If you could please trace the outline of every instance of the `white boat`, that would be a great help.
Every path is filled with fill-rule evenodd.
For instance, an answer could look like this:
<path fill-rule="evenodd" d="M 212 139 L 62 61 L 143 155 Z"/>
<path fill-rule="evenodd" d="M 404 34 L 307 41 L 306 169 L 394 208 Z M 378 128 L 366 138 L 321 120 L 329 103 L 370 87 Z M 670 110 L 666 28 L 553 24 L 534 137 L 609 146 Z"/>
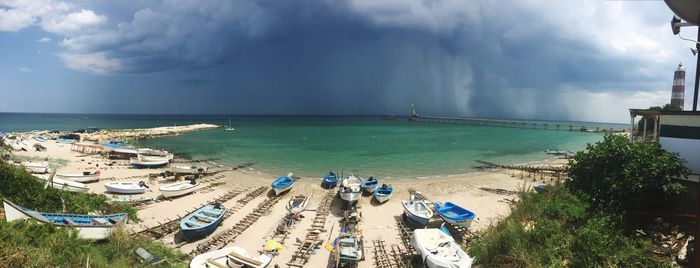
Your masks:
<path fill-rule="evenodd" d="M 81 193 L 85 193 L 89 191 L 89 187 L 85 186 L 85 184 L 56 178 L 54 177 L 50 183 L 49 180 L 49 175 L 36 175 L 36 177 L 47 182 L 52 187 L 61 190 L 71 192 Z"/>
<path fill-rule="evenodd" d="M 362 195 L 362 181 L 359 177 L 354 175 L 350 175 L 350 176 L 343 179 L 339 188 L 339 192 L 341 199 L 345 200 L 348 205 L 352 205 L 356 203 L 360 199 Z"/>
<path fill-rule="evenodd" d="M 69 227 L 77 231 L 77 236 L 82 239 L 101 240 L 108 238 L 112 233 L 113 228 L 120 225 L 127 220 L 127 214 L 123 213 L 108 215 L 83 215 L 73 214 L 51 213 L 40 212 L 19 206 L 4 199 L 3 204 L 6 221 L 10 221 L 27 219 L 31 218 L 46 224 L 51 224 L 58 227 Z"/>
<path fill-rule="evenodd" d="M 236 130 L 232 127 L 231 123 L 231 119 L 229 117 L 229 125 L 226 129 L 225 127 L 225 131 L 232 131 Z"/>
<path fill-rule="evenodd" d="M 137 155 L 138 154 L 138 150 L 134 147 L 128 146 L 114 146 L 116 147 L 111 147 L 112 152 L 116 153 L 127 154 Z"/>
<path fill-rule="evenodd" d="M 155 150 L 148 148 L 144 148 L 140 149 L 137 149 L 137 153 L 138 153 L 137 157 L 143 161 L 158 161 L 163 159 L 167 159 L 168 161 L 172 161 L 174 157 L 174 154 L 167 152 L 169 151 L 161 150 Z"/>
<path fill-rule="evenodd" d="M 169 163 L 169 160 L 165 159 L 160 159 L 160 161 L 144 161 L 137 158 L 131 158 L 130 160 L 130 164 L 136 168 L 157 168 L 165 166 Z"/>
<path fill-rule="evenodd" d="M 413 232 L 410 243 L 411 245 L 420 255 L 424 265 L 429 268 L 471 268 L 473 260 L 455 241 L 452 237 L 446 234 L 439 229 L 432 228 L 430 229 L 417 229 Z"/>
<path fill-rule="evenodd" d="M 298 195 L 291 198 L 290 199 L 286 207 L 289 212 L 293 214 L 297 214 L 303 212 L 306 208 L 308 205 L 309 201 L 309 197 L 304 195 Z"/>
<path fill-rule="evenodd" d="M 37 162 L 25 161 L 23 164 L 26 170 L 31 173 L 36 173 L 43 174 L 49 172 L 49 166 L 48 162 Z"/>
<path fill-rule="evenodd" d="M 172 160 L 172 156 L 160 156 L 146 155 L 138 154 L 137 157 L 139 161 L 144 162 L 168 162 Z"/>
<path fill-rule="evenodd" d="M 132 182 L 126 181 L 128 182 L 108 182 L 104 184 L 104 186 L 108 192 L 114 193 L 125 194 L 140 194 L 145 193 L 146 188 L 148 188 L 143 181 L 137 182 Z"/>
<path fill-rule="evenodd" d="M 208 168 L 206 167 L 192 166 L 182 166 L 184 165 L 176 166 L 172 166 L 171 164 L 171 172 L 175 173 L 176 174 L 194 174 L 207 173 Z"/>
<path fill-rule="evenodd" d="M 100 173 L 99 171 L 94 171 L 96 172 L 83 172 L 82 174 L 60 173 L 55 174 L 54 179 L 58 179 L 70 181 L 83 183 L 99 181 L 99 177 Z"/>
<path fill-rule="evenodd" d="M 250 256 L 245 249 L 237 246 L 235 246 L 204 253 L 196 256 L 190 261 L 189 268 L 217 268 L 240 267 L 244 267 L 265 268 L 271 261 L 273 256 L 266 254 L 259 255 L 255 257 Z"/>
<path fill-rule="evenodd" d="M 159 189 L 162 195 L 167 198 L 180 196 L 183 195 L 188 194 L 194 191 L 197 186 L 199 186 L 199 182 L 191 181 L 185 180 L 187 181 L 178 182 L 161 186 Z"/>
<path fill-rule="evenodd" d="M 412 194 L 409 201 L 401 201 L 404 209 L 404 215 L 410 220 L 415 223 L 425 226 L 427 225 L 429 220 L 433 217 L 433 212 L 429 205 L 424 201 L 416 199 Z"/>

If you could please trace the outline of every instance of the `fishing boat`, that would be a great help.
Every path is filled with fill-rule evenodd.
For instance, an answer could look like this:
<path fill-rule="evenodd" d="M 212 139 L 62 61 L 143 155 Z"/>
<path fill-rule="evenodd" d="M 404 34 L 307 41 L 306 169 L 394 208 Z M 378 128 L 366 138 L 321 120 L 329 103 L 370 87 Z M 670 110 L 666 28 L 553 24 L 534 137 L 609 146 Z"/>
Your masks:
<path fill-rule="evenodd" d="M 374 197 L 378 202 L 383 203 L 387 201 L 392 197 L 393 193 L 393 187 L 390 186 L 386 184 L 383 184 L 383 185 L 377 188 L 376 189 L 373 194 Z"/>
<path fill-rule="evenodd" d="M 231 120 L 229 117 L 229 125 L 226 129 L 225 127 L 225 131 L 232 131 L 236 130 L 232 127 Z"/>
<path fill-rule="evenodd" d="M 37 162 L 25 161 L 23 164 L 26 170 L 31 173 L 36 173 L 43 174 L 49 172 L 49 166 L 48 162 Z"/>
<path fill-rule="evenodd" d="M 130 158 L 130 163 L 133 167 L 138 168 L 157 168 L 166 166 L 169 162 L 170 161 L 166 159 L 162 159 L 159 161 L 143 161 L 137 158 Z"/>
<path fill-rule="evenodd" d="M 361 198 L 362 194 L 362 181 L 359 177 L 354 175 L 351 175 L 342 180 L 342 181 L 338 191 L 340 195 L 341 199 L 345 200 L 349 206 L 354 204 Z"/>
<path fill-rule="evenodd" d="M 325 189 L 331 189 L 335 187 L 337 185 L 338 179 L 337 175 L 334 173 L 329 171 L 326 175 L 324 175 L 322 182 L 322 187 Z"/>
<path fill-rule="evenodd" d="M 71 173 L 56 173 L 54 177 L 54 179 L 58 179 L 70 181 L 83 183 L 99 181 L 100 170 L 97 170 L 93 172 L 85 172 L 77 174 Z"/>
<path fill-rule="evenodd" d="M 60 190 L 71 192 L 81 193 L 85 193 L 89 191 L 89 187 L 85 186 L 85 184 L 56 178 L 54 177 L 50 183 L 49 181 L 49 177 L 48 173 L 43 175 L 34 176 L 42 180 L 46 181 L 47 185 Z"/>
<path fill-rule="evenodd" d="M 417 200 L 412 194 L 409 201 L 401 201 L 404 209 L 404 214 L 407 218 L 413 222 L 422 226 L 426 226 L 433 215 L 432 209 L 427 205 L 425 201 L 421 200 Z"/>
<path fill-rule="evenodd" d="M 135 182 L 131 182 L 127 181 L 125 182 L 108 182 L 104 184 L 104 186 L 108 192 L 122 194 L 143 194 L 148 187 L 143 181 Z"/>
<path fill-rule="evenodd" d="M 206 237 L 215 231 L 223 220 L 223 216 L 227 212 L 227 208 L 223 207 L 219 202 L 213 202 L 200 208 L 188 215 L 180 221 L 180 229 L 183 236 L 186 240 L 191 241 Z"/>
<path fill-rule="evenodd" d="M 160 156 L 146 155 L 138 154 L 137 157 L 138 160 L 142 162 L 155 162 L 160 163 L 165 162 L 169 162 L 171 161 L 173 157 L 171 156 Z"/>
<path fill-rule="evenodd" d="M 468 268 L 472 266 L 473 260 L 455 241 L 453 237 L 436 228 L 429 229 L 417 229 L 412 233 L 410 244 L 416 251 L 420 255 L 424 265 L 429 268 Z"/>
<path fill-rule="evenodd" d="M 346 266 L 354 267 L 359 262 L 364 259 L 364 251 L 363 242 L 362 238 L 354 234 L 348 233 L 341 233 L 336 244 L 334 251 L 336 255 L 336 267 L 348 267 Z"/>
<path fill-rule="evenodd" d="M 537 193 L 540 193 L 544 191 L 546 187 L 546 184 L 536 184 L 538 185 L 534 185 L 533 188 Z"/>
<path fill-rule="evenodd" d="M 286 176 L 282 176 L 275 180 L 271 185 L 275 193 L 275 195 L 279 195 L 284 192 L 289 191 L 293 186 L 295 182 L 295 178 L 294 180 L 290 175 Z"/>
<path fill-rule="evenodd" d="M 272 255 L 266 254 L 262 254 L 254 257 L 248 254 L 246 250 L 242 247 L 234 246 L 213 251 L 201 254 L 196 256 L 190 261 L 189 266 L 191 268 L 217 268 L 240 267 L 264 268 L 272 261 Z"/>
<path fill-rule="evenodd" d="M 98 240 L 106 239 L 111 235 L 113 228 L 127 221 L 127 214 L 123 213 L 108 215 L 88 215 L 66 214 L 38 212 L 30 209 L 19 206 L 5 199 L 3 202 L 5 217 L 8 222 L 21 219 L 27 219 L 31 218 L 43 223 L 52 224 L 59 227 L 66 227 L 75 228 L 78 232 L 78 237 L 83 239 Z"/>
<path fill-rule="evenodd" d="M 453 225 L 460 226 L 466 228 L 470 227 L 471 223 L 476 214 L 466 209 L 451 202 L 447 202 L 443 203 L 436 202 L 434 205 L 435 210 L 439 216 L 449 223 Z"/>
<path fill-rule="evenodd" d="M 307 196 L 302 195 L 298 195 L 291 198 L 290 199 L 286 207 L 289 212 L 293 214 L 297 214 L 303 212 L 306 208 L 308 205 L 309 201 L 309 197 Z"/>
<path fill-rule="evenodd" d="M 175 197 L 184 195 L 193 192 L 198 185 L 199 187 L 199 183 L 194 180 L 190 181 L 183 181 L 165 185 L 160 187 L 159 189 L 162 195 L 167 198 Z"/>
<path fill-rule="evenodd" d="M 193 165 L 191 166 L 186 166 L 182 165 L 178 166 L 172 166 L 171 164 L 171 172 L 175 173 L 176 174 L 188 174 L 193 175 L 195 174 L 206 173 L 208 168 L 206 167 L 201 167 Z"/>
<path fill-rule="evenodd" d="M 363 180 L 362 187 L 366 193 L 372 194 L 374 191 L 378 186 L 378 181 L 376 178 L 372 177 L 370 177 L 370 178 L 364 181 Z"/>
<path fill-rule="evenodd" d="M 156 150 L 148 148 L 143 148 L 141 149 L 137 149 L 137 156 L 140 160 L 145 161 L 158 161 L 166 159 L 169 161 L 172 161 L 174 157 L 174 154 L 167 152 L 169 151 L 161 150 Z"/>
<path fill-rule="evenodd" d="M 38 136 L 34 136 L 33 139 L 40 142 L 46 142 L 47 140 L 46 138 L 40 135 L 36 135 Z"/>

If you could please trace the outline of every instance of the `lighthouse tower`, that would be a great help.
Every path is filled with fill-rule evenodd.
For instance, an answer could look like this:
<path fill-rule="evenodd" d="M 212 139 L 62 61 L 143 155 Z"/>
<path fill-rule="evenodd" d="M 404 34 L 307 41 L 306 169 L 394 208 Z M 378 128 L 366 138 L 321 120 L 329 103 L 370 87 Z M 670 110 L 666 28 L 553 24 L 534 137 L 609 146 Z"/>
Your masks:
<path fill-rule="evenodd" d="M 674 78 L 672 90 L 671 104 L 674 105 L 679 106 L 682 111 L 684 104 L 685 82 L 685 68 L 682 64 L 679 64 L 677 69 L 674 73 Z"/>

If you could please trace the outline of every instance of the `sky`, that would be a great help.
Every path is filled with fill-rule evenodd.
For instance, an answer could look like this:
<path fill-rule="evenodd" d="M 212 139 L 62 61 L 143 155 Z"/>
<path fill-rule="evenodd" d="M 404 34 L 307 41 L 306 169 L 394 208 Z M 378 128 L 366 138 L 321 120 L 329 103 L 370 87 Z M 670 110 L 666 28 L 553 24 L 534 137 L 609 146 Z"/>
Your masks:
<path fill-rule="evenodd" d="M 0 112 L 175 114 L 246 114 L 335 115 L 408 114 L 411 103 L 423 114 L 436 115 L 613 122 L 629 122 L 628 108 L 644 108 L 670 102 L 673 73 L 680 61 L 686 66 L 686 110 L 692 105 L 695 59 L 689 49 L 695 45 L 673 35 L 669 26 L 672 13 L 662 1 L 639 1 L 431 0 L 322 0 L 288 1 L 219 0 L 199 1 L 171 0 L 120 1 L 98 0 L 0 0 Z M 686 27 L 680 33 L 685 37 L 696 38 L 697 27 Z"/>

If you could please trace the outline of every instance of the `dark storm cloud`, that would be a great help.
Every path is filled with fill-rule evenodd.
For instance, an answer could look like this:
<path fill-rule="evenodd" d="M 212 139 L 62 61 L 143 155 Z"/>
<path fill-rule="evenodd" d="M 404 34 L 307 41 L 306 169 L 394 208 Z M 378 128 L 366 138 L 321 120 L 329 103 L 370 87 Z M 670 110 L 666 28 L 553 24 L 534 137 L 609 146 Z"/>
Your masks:
<path fill-rule="evenodd" d="M 596 96 L 607 100 L 639 90 L 657 90 L 677 61 L 655 39 L 630 30 L 637 24 L 655 35 L 669 34 L 654 32 L 659 24 L 646 22 L 646 14 L 656 14 L 659 7 L 625 9 L 630 4 L 569 1 L 544 3 L 537 1 L 519 1 L 506 4 L 502 1 L 420 0 L 365 0 L 255 1 L 249 0 L 189 1 L 168 0 L 140 2 L 135 4 L 98 3 L 88 7 L 110 19 L 101 30 L 66 37 L 61 43 L 64 49 L 59 55 L 68 68 L 89 72 L 135 75 L 158 75 L 163 82 L 169 80 L 186 87 L 206 87 L 198 98 L 209 98 L 233 110 L 211 110 L 218 113 L 348 114 L 407 113 L 410 103 L 416 103 L 422 112 L 437 115 L 472 115 L 498 117 L 578 118 L 572 105 L 582 96 Z M 168 103 L 188 100 L 187 92 L 180 95 Z M 580 105 L 596 105 L 593 100 Z M 664 16 L 649 16 L 660 21 Z"/>

